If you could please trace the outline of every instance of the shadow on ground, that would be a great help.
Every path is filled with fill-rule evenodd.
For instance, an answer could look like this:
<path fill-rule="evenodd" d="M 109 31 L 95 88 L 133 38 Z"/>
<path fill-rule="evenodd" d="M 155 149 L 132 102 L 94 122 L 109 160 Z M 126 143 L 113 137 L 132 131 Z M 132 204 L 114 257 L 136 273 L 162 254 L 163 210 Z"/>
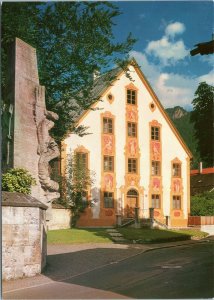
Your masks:
<path fill-rule="evenodd" d="M 191 246 L 188 245 L 180 247 L 164 249 L 158 249 L 141 254 L 142 250 L 126 245 L 120 245 L 127 248 L 118 249 L 110 248 L 99 248 L 91 249 L 69 253 L 49 255 L 47 261 L 47 268 L 43 274 L 55 281 L 61 281 L 68 284 L 73 284 L 82 287 L 89 287 L 99 290 L 112 292 L 132 298 L 139 298 L 137 299 L 150 298 L 172 299 L 181 298 L 212 298 L 213 294 L 213 288 L 212 284 L 213 276 L 213 244 L 208 243 Z"/>
<path fill-rule="evenodd" d="M 110 264 L 117 262 L 122 259 L 125 259 L 131 256 L 139 254 L 143 250 L 139 249 L 133 249 L 126 245 L 121 245 L 119 249 L 114 249 L 114 244 L 108 245 L 112 248 L 100 248 L 90 249 L 68 253 L 59 254 L 53 255 L 48 255 L 47 260 L 47 265 L 43 274 L 49 277 L 54 280 L 62 280 L 65 278 L 74 276 L 83 272 L 87 272 L 93 269 Z M 72 245 L 69 246 L 72 247 Z"/>

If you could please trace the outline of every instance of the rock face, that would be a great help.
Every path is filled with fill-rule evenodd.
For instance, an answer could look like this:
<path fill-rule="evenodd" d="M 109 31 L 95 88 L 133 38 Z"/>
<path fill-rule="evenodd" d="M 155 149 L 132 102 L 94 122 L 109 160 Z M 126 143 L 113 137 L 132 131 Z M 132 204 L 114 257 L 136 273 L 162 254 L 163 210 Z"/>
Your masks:
<path fill-rule="evenodd" d="M 173 119 L 179 119 L 188 113 L 183 109 L 179 107 L 177 107 L 174 112 L 173 115 Z"/>
<path fill-rule="evenodd" d="M 39 200 L 48 206 L 47 219 L 51 218 L 51 202 L 55 199 L 59 197 L 58 188 L 58 184 L 50 179 L 49 168 L 49 161 L 59 156 L 59 150 L 57 145 L 53 139 L 49 136 L 49 131 L 54 125 L 54 121 L 59 118 L 54 112 L 47 111 L 45 103 L 45 87 L 40 86 L 37 65 L 36 50 L 21 40 L 16 38 L 14 46 L 12 50 L 9 71 L 8 91 L 6 91 L 3 122 L 3 169 L 22 167 L 28 170 L 36 180 L 37 184 L 32 189 L 32 196 Z"/>

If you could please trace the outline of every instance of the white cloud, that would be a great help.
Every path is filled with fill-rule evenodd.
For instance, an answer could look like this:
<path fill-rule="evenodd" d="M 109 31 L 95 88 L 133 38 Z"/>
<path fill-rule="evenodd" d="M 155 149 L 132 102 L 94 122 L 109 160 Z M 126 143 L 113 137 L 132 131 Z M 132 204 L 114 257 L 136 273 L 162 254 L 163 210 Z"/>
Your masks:
<path fill-rule="evenodd" d="M 151 55 L 151 54 L 158 58 L 159 58 L 163 65 L 167 66 L 168 65 L 173 64 L 173 65 L 178 61 L 183 59 L 187 56 L 189 52 L 186 48 L 182 40 L 180 40 L 176 42 L 170 42 L 168 38 L 165 36 L 161 39 L 156 41 L 152 41 L 148 43 L 148 45 L 146 49 L 146 53 Z"/>
<path fill-rule="evenodd" d="M 214 56 L 212 55 L 206 55 L 202 56 L 199 56 L 199 59 L 203 62 L 209 63 L 207 64 L 213 67 L 214 65 Z"/>
<path fill-rule="evenodd" d="M 176 23 L 172 23 L 167 26 L 165 30 L 165 34 L 168 36 L 173 37 L 177 34 L 182 34 L 185 30 L 185 26 L 184 24 L 179 22 L 174 22 Z"/>
<path fill-rule="evenodd" d="M 205 81 L 209 84 L 214 85 L 214 69 L 207 74 L 197 77 L 192 77 L 181 74 L 163 72 L 162 68 L 150 62 L 146 55 L 140 52 L 135 51 L 131 51 L 130 56 L 134 57 L 137 61 L 142 70 L 162 104 L 165 108 L 169 107 L 173 107 L 178 105 L 189 108 L 193 106 L 191 103 L 194 97 L 194 94 L 200 82 Z"/>
<path fill-rule="evenodd" d="M 203 82 L 204 80 L 207 84 L 211 85 L 214 85 L 214 70 L 212 70 L 207 74 L 203 75 L 199 77 L 198 78 L 198 82 Z"/>
<path fill-rule="evenodd" d="M 154 64 L 150 62 L 146 55 L 140 52 L 135 51 L 131 51 L 130 56 L 134 57 L 137 61 L 143 72 L 150 83 L 154 91 L 157 95 L 162 104 L 165 108 L 169 107 L 173 107 L 179 105 L 185 108 L 190 108 L 192 107 L 191 103 L 194 97 L 194 94 L 198 86 L 199 82 L 205 81 L 209 84 L 213 84 L 214 76 L 214 71 L 199 77 L 191 77 L 181 74 L 163 72 L 161 67 Z"/>
<path fill-rule="evenodd" d="M 147 78 L 150 82 L 154 82 L 158 78 L 159 74 L 161 71 L 161 69 L 157 66 L 149 62 L 145 54 L 136 51 L 132 51 L 129 53 L 131 57 L 134 57 L 137 61 L 139 65 L 140 65 L 143 72 L 146 76 Z"/>
<path fill-rule="evenodd" d="M 193 99 L 195 90 L 197 86 L 197 82 L 191 78 L 184 77 L 181 75 L 169 73 L 161 73 L 156 83 L 155 84 L 155 89 L 157 90 L 157 94 L 161 102 L 165 108 L 169 107 L 173 107 L 178 105 L 184 107 L 191 106 L 191 102 Z M 183 80 L 183 84 L 181 83 Z"/>
<path fill-rule="evenodd" d="M 152 41 L 149 42 L 146 48 L 146 52 L 148 55 L 152 55 L 160 60 L 160 61 L 164 66 L 173 65 L 179 61 L 184 59 L 189 53 L 189 51 L 185 46 L 183 40 L 181 39 L 177 41 L 174 41 L 174 36 L 179 33 L 180 34 L 184 32 L 185 28 L 184 24 L 177 22 L 176 22 L 167 26 L 165 30 L 165 35 L 160 40 Z"/>

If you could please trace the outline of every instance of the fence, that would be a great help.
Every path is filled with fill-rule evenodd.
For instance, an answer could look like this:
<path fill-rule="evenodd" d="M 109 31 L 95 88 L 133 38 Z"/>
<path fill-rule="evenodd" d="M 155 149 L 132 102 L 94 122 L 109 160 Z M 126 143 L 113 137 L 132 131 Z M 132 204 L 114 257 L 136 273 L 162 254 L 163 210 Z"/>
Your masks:
<path fill-rule="evenodd" d="M 189 216 L 188 219 L 188 226 L 193 226 L 210 225 L 214 225 L 214 216 Z"/>

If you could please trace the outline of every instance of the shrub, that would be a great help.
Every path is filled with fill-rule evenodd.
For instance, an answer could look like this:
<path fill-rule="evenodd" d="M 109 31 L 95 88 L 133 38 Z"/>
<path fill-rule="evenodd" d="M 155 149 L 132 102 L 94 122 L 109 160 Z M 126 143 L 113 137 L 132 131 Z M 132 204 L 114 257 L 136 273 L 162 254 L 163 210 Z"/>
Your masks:
<path fill-rule="evenodd" d="M 25 194 L 30 194 L 31 192 L 31 186 L 36 184 L 36 181 L 27 170 L 20 168 L 16 168 L 12 169 L 9 169 L 6 173 L 2 175 L 2 189 L 3 191 L 14 192 L 19 192 Z"/>
<path fill-rule="evenodd" d="M 67 160 L 66 175 L 62 184 L 62 187 L 64 202 L 67 203 L 72 210 L 72 226 L 75 227 L 78 220 L 81 214 L 86 208 L 90 204 L 87 200 L 87 192 L 88 188 L 93 184 L 94 180 L 95 173 L 89 170 L 85 165 L 84 161 L 81 156 L 76 153 L 70 153 Z"/>
<path fill-rule="evenodd" d="M 201 194 L 196 195 L 191 197 L 191 215 L 194 216 L 213 216 L 214 214 L 214 191 L 210 192 L 205 192 Z"/>

